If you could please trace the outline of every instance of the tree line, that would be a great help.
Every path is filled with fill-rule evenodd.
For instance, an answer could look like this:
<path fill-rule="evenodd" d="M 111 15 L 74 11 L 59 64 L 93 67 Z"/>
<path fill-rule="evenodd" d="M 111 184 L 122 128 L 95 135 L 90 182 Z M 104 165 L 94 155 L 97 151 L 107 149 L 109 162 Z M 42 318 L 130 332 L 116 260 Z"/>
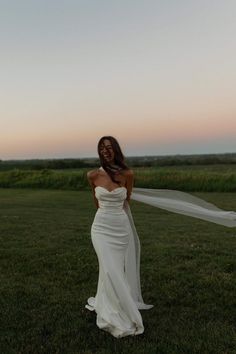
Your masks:
<path fill-rule="evenodd" d="M 126 158 L 127 164 L 131 167 L 147 167 L 170 166 L 193 165 L 202 165 L 225 164 L 236 164 L 236 153 L 224 153 L 222 154 L 210 154 L 182 155 L 178 154 L 176 155 L 154 156 L 129 156 Z M 62 159 L 39 159 L 17 160 L 0 160 L 0 171 L 5 171 L 14 169 L 27 170 L 40 170 L 51 169 L 55 170 L 85 168 L 95 168 L 100 165 L 98 158 L 64 158 Z"/>

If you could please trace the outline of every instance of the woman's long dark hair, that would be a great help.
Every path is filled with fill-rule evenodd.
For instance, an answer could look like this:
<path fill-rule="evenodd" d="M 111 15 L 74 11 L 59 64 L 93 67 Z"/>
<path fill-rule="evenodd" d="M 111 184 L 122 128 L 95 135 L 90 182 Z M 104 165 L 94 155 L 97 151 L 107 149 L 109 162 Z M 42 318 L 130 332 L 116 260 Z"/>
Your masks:
<path fill-rule="evenodd" d="M 100 139 L 97 147 L 101 165 L 108 174 L 114 183 L 118 183 L 118 182 L 115 178 L 116 175 L 120 173 L 124 170 L 128 170 L 129 168 L 125 162 L 125 158 L 118 142 L 113 136 L 104 136 L 100 138 Z M 103 157 L 100 152 L 101 148 L 102 143 L 103 145 L 104 140 L 109 140 L 113 149 L 114 153 L 114 165 L 111 165 L 105 161 Z"/>

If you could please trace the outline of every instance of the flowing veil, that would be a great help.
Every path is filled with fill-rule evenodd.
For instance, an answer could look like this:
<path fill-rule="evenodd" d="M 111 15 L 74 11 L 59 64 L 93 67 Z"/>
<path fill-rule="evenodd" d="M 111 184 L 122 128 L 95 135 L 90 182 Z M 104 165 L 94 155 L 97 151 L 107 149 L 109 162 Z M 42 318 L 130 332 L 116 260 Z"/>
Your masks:
<path fill-rule="evenodd" d="M 219 208 L 212 204 L 190 194 L 181 191 L 164 189 L 134 188 L 131 197 L 131 199 L 141 202 L 163 209 L 176 213 L 183 214 L 229 227 L 236 227 L 236 212 L 232 211 L 225 211 Z"/>
<path fill-rule="evenodd" d="M 124 209 L 129 219 L 130 224 L 131 228 L 131 231 L 128 248 L 125 257 L 125 271 L 128 282 L 131 290 L 131 294 L 139 309 L 148 309 L 153 307 L 153 305 L 149 305 L 144 303 L 141 292 L 140 277 L 140 243 L 133 219 L 129 203 L 125 199 Z"/>
<path fill-rule="evenodd" d="M 137 201 L 153 206 L 173 212 L 186 215 L 204 220 L 229 227 L 236 227 L 236 212 L 232 211 L 226 211 L 219 208 L 212 204 L 190 194 L 181 191 L 164 189 L 133 188 L 133 191 L 131 195 L 131 199 Z M 131 293 L 139 309 L 148 309 L 154 306 L 145 304 L 142 298 L 140 282 L 140 244 L 139 239 L 132 216 L 131 210 L 127 201 L 125 200 L 124 209 L 129 219 L 131 230 L 131 236 L 125 258 L 125 271 L 131 289 Z"/>

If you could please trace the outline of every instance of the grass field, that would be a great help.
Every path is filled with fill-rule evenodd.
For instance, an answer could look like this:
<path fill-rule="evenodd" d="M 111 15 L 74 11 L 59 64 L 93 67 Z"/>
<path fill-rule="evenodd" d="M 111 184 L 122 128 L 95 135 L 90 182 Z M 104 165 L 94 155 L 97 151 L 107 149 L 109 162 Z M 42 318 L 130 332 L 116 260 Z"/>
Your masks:
<path fill-rule="evenodd" d="M 171 213 L 133 201 L 131 207 L 141 243 L 141 281 L 143 297 L 146 303 L 154 304 L 154 308 L 148 311 L 142 311 L 145 331 L 141 336 L 117 339 L 98 329 L 95 323 L 95 313 L 84 309 L 88 296 L 95 296 L 98 276 L 97 260 L 90 238 L 90 228 L 95 212 L 91 195 L 89 191 L 71 191 L 19 189 L 0 189 L 0 261 L 1 269 L 0 289 L 1 333 L 0 354 L 89 354 L 93 353 L 106 354 L 116 353 L 123 354 L 231 354 L 236 353 L 236 230 L 184 216 Z M 236 193 L 197 193 L 197 195 L 225 209 L 236 210 Z"/>
<path fill-rule="evenodd" d="M 186 191 L 221 192 L 236 192 L 236 164 L 223 164 L 219 165 L 197 165 L 191 166 L 187 165 L 183 166 L 153 167 L 142 167 L 134 168 L 135 176 L 135 186 L 147 188 L 165 188 Z M 54 170 L 49 169 L 37 170 L 22 170 L 16 169 L 0 172 L 0 188 L 32 188 L 74 190 L 88 190 L 89 188 L 86 174 L 88 170 L 87 168 L 74 169 Z"/>

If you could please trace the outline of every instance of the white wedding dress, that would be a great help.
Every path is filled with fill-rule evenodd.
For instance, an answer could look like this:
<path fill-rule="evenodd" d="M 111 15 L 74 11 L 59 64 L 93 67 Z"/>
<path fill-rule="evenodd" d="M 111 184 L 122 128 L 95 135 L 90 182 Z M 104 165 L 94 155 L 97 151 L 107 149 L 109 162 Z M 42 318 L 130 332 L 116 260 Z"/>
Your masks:
<path fill-rule="evenodd" d="M 144 332 L 144 328 L 141 315 L 139 309 L 149 309 L 154 306 L 145 304 L 142 297 L 140 283 L 140 247 L 139 238 L 136 231 L 129 205 L 126 199 L 127 191 L 125 187 L 119 187 L 111 191 L 101 186 L 96 186 L 95 191 L 99 204 L 91 229 L 91 236 L 93 245 L 96 252 L 99 264 L 99 275 L 96 296 L 88 298 L 88 304 L 84 306 L 91 311 L 95 311 L 97 315 L 96 323 L 98 327 L 110 333 L 115 337 L 122 337 L 130 335 L 137 335 Z M 139 201 L 174 212 L 198 218 L 230 227 L 236 227 L 236 213 L 233 211 L 225 211 L 218 208 L 214 205 L 192 195 L 181 191 L 154 189 L 134 188 L 131 197 L 133 200 Z"/>
<path fill-rule="evenodd" d="M 150 309 L 153 305 L 144 304 L 141 294 L 139 278 L 139 251 L 140 253 L 138 238 L 134 233 L 134 225 L 132 221 L 129 207 L 126 201 L 127 192 L 125 187 L 119 187 L 111 191 L 97 185 L 95 189 L 96 198 L 100 202 L 92 225 L 91 232 L 92 242 L 98 258 L 99 266 L 99 275 L 96 296 L 88 298 L 88 303 L 85 307 L 91 311 L 95 310 L 97 314 L 96 324 L 99 328 L 109 332 L 115 337 L 122 337 L 130 335 L 137 335 L 143 333 L 144 329 L 141 315 L 138 309 Z"/>

